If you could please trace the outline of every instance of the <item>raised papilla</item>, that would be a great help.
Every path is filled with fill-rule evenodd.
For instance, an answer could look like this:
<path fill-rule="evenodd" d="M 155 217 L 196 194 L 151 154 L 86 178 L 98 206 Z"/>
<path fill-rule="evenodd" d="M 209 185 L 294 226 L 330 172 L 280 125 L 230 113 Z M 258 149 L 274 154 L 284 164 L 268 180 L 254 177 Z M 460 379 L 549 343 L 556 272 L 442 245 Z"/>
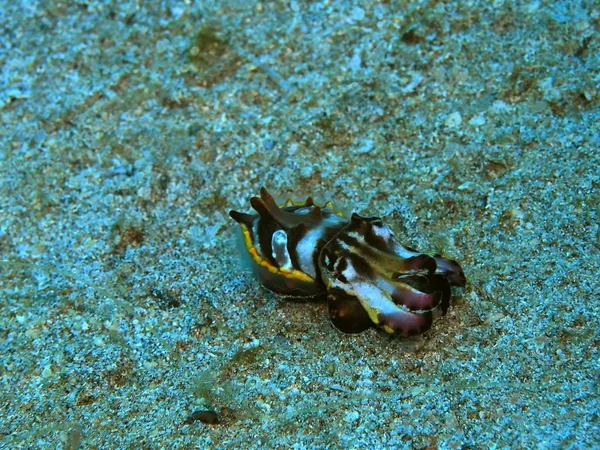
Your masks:
<path fill-rule="evenodd" d="M 348 219 L 332 208 L 331 201 L 321 207 L 316 205 L 310 197 L 302 204 L 295 204 L 289 200 L 280 208 L 266 189 L 262 188 L 259 197 L 252 197 L 250 203 L 258 214 L 252 214 L 230 211 L 230 216 L 240 224 L 246 249 L 253 267 L 263 285 L 277 294 L 293 297 L 323 297 L 327 299 L 331 320 L 335 327 L 346 333 L 358 333 L 375 325 L 390 333 L 405 336 L 421 334 L 431 328 L 434 309 L 439 308 L 444 314 L 450 305 L 451 286 L 465 287 L 466 279 L 461 267 L 457 262 L 437 255 L 431 256 L 399 244 L 381 220 L 375 217 L 363 217 L 355 213 Z"/>

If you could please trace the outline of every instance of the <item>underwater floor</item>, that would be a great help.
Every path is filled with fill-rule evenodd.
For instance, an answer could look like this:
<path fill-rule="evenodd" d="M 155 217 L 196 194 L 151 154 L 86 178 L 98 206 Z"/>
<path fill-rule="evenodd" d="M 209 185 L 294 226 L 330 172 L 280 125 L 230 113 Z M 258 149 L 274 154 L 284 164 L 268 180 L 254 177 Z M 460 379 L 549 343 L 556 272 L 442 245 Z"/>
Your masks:
<path fill-rule="evenodd" d="M 298 448 L 305 449 L 597 448 L 600 400 L 598 395 L 600 290 L 600 14 L 593 2 L 425 1 L 369 2 L 347 1 L 60 2 L 0 0 L 0 340 L 0 449 Z M 403 244 L 459 261 L 469 281 L 464 289 L 454 288 L 452 305 L 423 336 L 404 339 L 373 328 L 356 335 L 344 335 L 331 326 L 326 303 L 283 300 L 264 289 L 243 262 L 243 248 L 228 210 L 251 212 L 249 200 L 264 185 L 278 199 L 333 201 L 335 209 L 380 217 Z"/>

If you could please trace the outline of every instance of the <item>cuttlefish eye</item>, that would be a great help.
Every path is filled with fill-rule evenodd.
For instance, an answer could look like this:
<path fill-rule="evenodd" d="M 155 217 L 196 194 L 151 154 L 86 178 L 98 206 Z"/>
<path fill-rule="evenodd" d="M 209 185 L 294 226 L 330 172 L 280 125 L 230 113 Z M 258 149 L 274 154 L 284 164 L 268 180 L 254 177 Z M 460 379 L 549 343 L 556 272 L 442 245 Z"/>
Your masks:
<path fill-rule="evenodd" d="M 324 249 L 321 254 L 320 265 L 321 263 L 321 271 L 326 273 L 327 278 L 331 278 L 336 280 L 341 283 L 347 283 L 348 280 L 344 274 L 344 272 L 348 267 L 348 262 L 345 258 L 326 249 Z"/>
<path fill-rule="evenodd" d="M 333 272 L 337 259 L 334 254 L 326 250 L 323 250 L 321 256 L 321 263 L 329 272 Z"/>

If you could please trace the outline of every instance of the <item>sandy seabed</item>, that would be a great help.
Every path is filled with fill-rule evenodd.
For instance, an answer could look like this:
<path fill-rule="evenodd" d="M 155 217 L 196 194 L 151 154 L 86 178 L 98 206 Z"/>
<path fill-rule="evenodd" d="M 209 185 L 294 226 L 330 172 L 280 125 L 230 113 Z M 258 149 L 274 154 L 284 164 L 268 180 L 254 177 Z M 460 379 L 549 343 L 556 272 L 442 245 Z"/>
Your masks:
<path fill-rule="evenodd" d="M 599 442 L 600 202 L 600 12 L 593 2 L 487 1 L 410 2 L 294 1 L 113 2 L 0 1 L 0 310 L 0 449 L 305 448 L 309 449 L 482 448 L 598 448 Z M 373 329 L 356 336 L 341 335 L 330 325 L 325 303 L 286 302 L 263 289 L 242 262 L 229 209 L 250 211 L 248 200 L 264 185 L 280 199 L 314 197 L 350 211 L 380 216 L 403 243 L 460 261 L 470 282 L 456 291 L 451 309 L 422 337 L 406 340 Z"/>

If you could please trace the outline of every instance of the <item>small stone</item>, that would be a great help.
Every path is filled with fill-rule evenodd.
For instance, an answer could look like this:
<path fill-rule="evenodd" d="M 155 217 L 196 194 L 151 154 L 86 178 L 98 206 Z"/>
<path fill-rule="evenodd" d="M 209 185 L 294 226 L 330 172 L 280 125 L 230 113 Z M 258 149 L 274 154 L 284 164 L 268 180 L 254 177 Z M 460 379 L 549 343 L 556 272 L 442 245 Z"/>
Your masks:
<path fill-rule="evenodd" d="M 213 425 L 215 424 L 219 424 L 220 422 L 219 418 L 216 412 L 208 410 L 201 410 L 193 412 L 190 416 L 188 416 L 184 422 L 186 424 L 190 424 L 195 421 L 199 421 L 205 424 Z"/>
<path fill-rule="evenodd" d="M 469 124 L 475 126 L 480 126 L 485 124 L 486 122 L 485 116 L 483 114 L 479 114 L 474 116 L 469 120 Z"/>
<path fill-rule="evenodd" d="M 370 153 L 373 148 L 374 148 L 375 142 L 374 140 L 370 139 L 363 139 L 362 141 L 362 145 L 357 149 L 357 153 L 362 154 Z"/>
<path fill-rule="evenodd" d="M 358 412 L 355 410 L 351 411 L 347 411 L 345 414 L 345 419 L 343 419 L 347 422 L 353 422 L 357 421 L 360 416 Z"/>
<path fill-rule="evenodd" d="M 364 9 L 360 7 L 356 7 L 352 10 L 351 14 L 351 18 L 356 21 L 359 21 L 364 19 L 366 14 Z"/>
<path fill-rule="evenodd" d="M 51 365 L 46 365 L 42 371 L 41 376 L 44 378 L 49 378 L 52 374 L 53 373 L 52 370 Z"/>
<path fill-rule="evenodd" d="M 460 113 L 461 112 L 453 112 L 447 117 L 445 121 L 445 125 L 450 128 L 456 128 L 460 126 L 462 122 L 462 117 Z"/>
<path fill-rule="evenodd" d="M 362 60 L 360 55 L 359 52 L 356 52 L 351 59 L 349 65 L 350 70 L 354 72 L 355 71 L 359 70 L 361 68 Z"/>
<path fill-rule="evenodd" d="M 302 167 L 302 169 L 300 171 L 300 176 L 305 179 L 310 178 L 313 176 L 313 169 L 311 165 L 309 165 Z"/>
<path fill-rule="evenodd" d="M 501 112 L 509 110 L 509 107 L 507 103 L 501 100 L 495 100 L 492 105 L 492 108 L 496 111 Z"/>

